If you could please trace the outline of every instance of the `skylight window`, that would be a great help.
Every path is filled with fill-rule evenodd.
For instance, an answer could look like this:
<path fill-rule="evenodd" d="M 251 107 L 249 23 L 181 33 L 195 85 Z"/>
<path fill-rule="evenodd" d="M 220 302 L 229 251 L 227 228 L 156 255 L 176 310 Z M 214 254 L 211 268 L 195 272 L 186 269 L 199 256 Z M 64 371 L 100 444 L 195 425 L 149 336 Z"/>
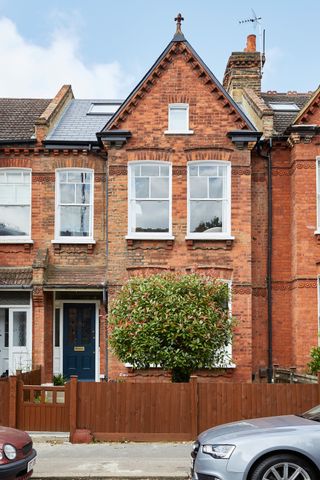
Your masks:
<path fill-rule="evenodd" d="M 88 114 L 97 115 L 112 115 L 119 109 L 120 105 L 121 104 L 101 103 L 92 103 L 88 112 Z"/>
<path fill-rule="evenodd" d="M 272 109 L 276 111 L 281 111 L 292 112 L 299 111 L 300 109 L 296 104 L 292 102 L 286 103 L 282 103 L 270 102 L 269 104 Z"/>

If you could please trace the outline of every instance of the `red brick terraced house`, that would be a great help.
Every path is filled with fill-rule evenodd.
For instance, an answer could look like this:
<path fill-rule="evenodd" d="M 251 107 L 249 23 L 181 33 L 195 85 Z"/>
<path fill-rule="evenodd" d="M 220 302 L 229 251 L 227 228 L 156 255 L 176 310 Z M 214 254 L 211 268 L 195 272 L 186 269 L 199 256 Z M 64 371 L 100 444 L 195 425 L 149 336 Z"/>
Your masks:
<path fill-rule="evenodd" d="M 95 380 L 135 374 L 113 356 L 108 347 L 107 308 L 121 286 L 132 276 L 171 271 L 183 273 L 196 272 L 229 283 L 232 313 L 238 321 L 230 352 L 233 362 L 226 361 L 223 370 L 215 368 L 199 371 L 199 376 L 217 381 L 253 381 L 270 377 L 272 364 L 305 368 L 311 348 L 318 340 L 318 239 L 320 228 L 317 212 L 319 189 L 317 179 L 319 153 L 319 91 L 312 94 L 261 92 L 261 68 L 264 60 L 256 49 L 252 35 L 244 52 L 233 52 L 228 62 L 222 86 L 184 37 L 178 16 L 176 33 L 166 48 L 126 100 L 76 100 L 70 86 L 64 86 L 52 100 L 0 99 L 0 374 L 43 365 L 43 383 L 51 383 L 54 374 L 77 375 L 80 380 Z M 153 374 L 152 370 L 138 373 L 144 380 Z"/>

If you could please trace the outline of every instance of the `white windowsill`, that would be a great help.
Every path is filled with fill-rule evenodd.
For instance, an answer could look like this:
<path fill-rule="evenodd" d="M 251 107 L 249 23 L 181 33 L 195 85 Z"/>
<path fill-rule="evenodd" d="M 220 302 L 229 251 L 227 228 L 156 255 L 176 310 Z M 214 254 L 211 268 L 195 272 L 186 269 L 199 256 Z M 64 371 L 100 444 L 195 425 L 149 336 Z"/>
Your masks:
<path fill-rule="evenodd" d="M 314 235 L 320 235 L 320 230 L 315 230 L 314 233 Z"/>
<path fill-rule="evenodd" d="M 227 235 L 203 235 L 190 234 L 185 237 L 186 240 L 233 240 L 236 238 L 234 237 L 235 236 Z"/>
<path fill-rule="evenodd" d="M 212 365 L 211 367 L 207 367 L 207 368 L 212 369 L 234 369 L 236 368 L 236 364 L 232 362 L 224 364 L 222 364 Z"/>
<path fill-rule="evenodd" d="M 161 365 L 159 364 L 150 364 L 147 368 L 147 369 L 156 368 L 161 368 Z M 133 367 L 134 366 L 130 363 L 126 362 L 125 365 L 126 368 L 133 368 L 137 369 L 139 368 Z"/>
<path fill-rule="evenodd" d="M 221 364 L 213 365 L 209 367 L 204 367 L 207 369 L 234 369 L 236 368 L 236 364 L 232 362 L 225 364 Z M 153 368 L 161 368 L 161 365 L 159 364 L 150 364 L 148 368 L 150 369 Z M 126 368 L 135 368 L 133 365 L 127 362 L 125 365 Z"/>
<path fill-rule="evenodd" d="M 174 240 L 175 238 L 174 236 L 170 235 L 165 236 L 155 235 L 154 236 L 148 235 L 131 235 L 133 234 L 125 236 L 125 239 L 130 240 Z"/>
<path fill-rule="evenodd" d="M 95 240 L 86 238 L 85 240 L 80 239 L 76 239 L 73 237 L 68 237 L 68 239 L 64 238 L 63 239 L 59 239 L 51 240 L 51 243 L 54 244 L 95 244 L 96 242 Z"/>
<path fill-rule="evenodd" d="M 194 134 L 194 131 L 192 130 L 178 131 L 166 130 L 165 129 L 164 134 L 169 135 L 189 135 Z"/>
<path fill-rule="evenodd" d="M 19 238 L 20 239 L 13 239 L 15 238 L 9 239 L 1 238 L 0 236 L 0 244 L 6 244 L 4 243 L 13 244 L 33 244 L 34 242 L 33 240 L 29 239 L 24 240 Z"/>

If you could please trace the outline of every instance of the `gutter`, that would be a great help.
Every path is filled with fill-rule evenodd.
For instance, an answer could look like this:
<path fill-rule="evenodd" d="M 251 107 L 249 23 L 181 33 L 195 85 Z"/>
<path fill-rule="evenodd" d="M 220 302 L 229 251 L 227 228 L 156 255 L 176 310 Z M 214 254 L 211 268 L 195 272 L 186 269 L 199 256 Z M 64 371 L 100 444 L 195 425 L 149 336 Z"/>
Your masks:
<path fill-rule="evenodd" d="M 20 144 L 18 145 L 25 144 L 35 144 L 37 140 L 33 139 L 17 139 L 9 140 L 11 139 L 4 140 L 6 139 L 0 139 L 0 145 L 7 145 L 9 146 L 14 144 L 15 145 Z"/>
<path fill-rule="evenodd" d="M 79 149 L 79 147 L 86 148 L 90 151 L 93 150 L 100 150 L 98 143 L 96 140 L 91 141 L 87 141 L 65 140 L 48 140 L 43 142 L 44 148 L 51 149 L 58 149 L 56 150 L 68 149 L 72 148 L 75 149 Z"/>
<path fill-rule="evenodd" d="M 90 290 L 99 291 L 103 290 L 104 286 L 103 284 L 91 285 L 80 285 L 60 284 L 45 284 L 44 286 L 43 284 L 43 289 L 48 291 L 51 290 L 59 289 L 66 290 Z"/>
<path fill-rule="evenodd" d="M 268 142 L 268 149 L 267 154 L 262 153 L 261 148 L 262 147 L 261 142 L 257 144 L 258 153 L 260 157 L 266 159 L 268 163 L 268 197 L 267 201 L 268 205 L 268 225 L 267 229 L 268 231 L 267 235 L 268 239 L 267 252 L 267 305 L 268 331 L 268 362 L 267 375 L 268 383 L 272 383 L 273 365 L 273 333 L 272 310 L 272 262 L 273 248 L 272 225 L 272 214 L 273 210 L 272 193 L 272 139 L 270 138 Z"/>
<path fill-rule="evenodd" d="M 31 284 L 27 285 L 0 285 L 0 290 L 31 290 L 33 289 L 33 285 Z"/>

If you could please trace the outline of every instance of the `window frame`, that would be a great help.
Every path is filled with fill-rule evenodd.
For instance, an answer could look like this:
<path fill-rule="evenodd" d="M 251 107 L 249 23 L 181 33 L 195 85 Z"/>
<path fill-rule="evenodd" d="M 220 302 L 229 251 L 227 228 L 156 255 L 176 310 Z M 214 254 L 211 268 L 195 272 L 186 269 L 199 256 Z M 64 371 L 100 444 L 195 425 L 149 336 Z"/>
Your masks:
<path fill-rule="evenodd" d="M 187 162 L 187 234 L 186 239 L 190 239 L 197 240 L 195 239 L 206 240 L 233 240 L 234 238 L 231 234 L 231 163 L 227 161 L 215 160 L 206 160 L 204 161 L 193 161 Z M 207 166 L 223 166 L 227 167 L 226 172 L 226 209 L 224 216 L 226 220 L 225 222 L 226 224 L 224 230 L 220 232 L 215 232 L 207 234 L 202 232 L 196 233 L 190 231 L 191 202 L 190 193 L 190 166 Z"/>
<path fill-rule="evenodd" d="M 189 130 L 189 104 L 187 103 L 172 103 L 168 104 L 168 128 L 165 132 L 165 134 L 193 134 L 193 130 Z M 186 111 L 186 117 L 185 128 L 183 129 L 177 129 L 173 128 L 171 114 L 172 111 L 177 109 Z"/>
<path fill-rule="evenodd" d="M 32 234 L 32 168 L 16 167 L 1 167 L 0 172 L 6 172 L 10 171 L 13 172 L 28 172 L 30 180 L 29 185 L 29 210 L 30 208 L 29 215 L 29 235 L 8 235 L 0 236 L 0 243 L 33 243 L 31 234 Z M 15 206 L 23 206 L 20 204 L 14 205 Z M 25 206 L 28 204 L 22 204 Z M 1 204 L 2 206 L 6 204 Z"/>
<path fill-rule="evenodd" d="M 82 168 L 77 167 L 73 168 L 60 168 L 56 169 L 55 174 L 55 238 L 51 243 L 77 243 L 88 244 L 95 243 L 93 233 L 94 235 L 94 170 L 89 168 Z M 91 173 L 92 177 L 91 183 L 90 200 L 90 208 L 89 231 L 89 235 L 81 237 L 82 236 L 61 236 L 59 232 L 60 232 L 60 205 L 59 201 L 60 195 L 60 173 L 67 172 L 70 171 L 78 171 L 86 173 Z"/>
<path fill-rule="evenodd" d="M 92 102 L 87 113 L 87 115 L 96 115 L 113 116 L 119 109 L 121 105 L 121 103 L 103 102 Z M 114 107 L 118 107 L 112 112 L 113 111 L 106 112 L 108 111 L 95 111 L 95 107 L 97 106 L 101 106 L 102 105 L 106 107 L 111 107 L 111 111 L 113 106 Z"/>
<path fill-rule="evenodd" d="M 128 162 L 128 233 L 125 239 L 146 239 L 169 240 L 173 240 L 174 238 L 172 234 L 172 163 L 167 161 L 149 160 L 143 160 L 141 161 L 132 161 Z M 133 167 L 139 165 L 164 165 L 169 167 L 169 193 L 168 197 L 169 205 L 169 232 L 132 232 L 133 222 L 133 217 L 131 209 L 131 201 L 136 199 L 132 197 L 132 185 Z"/>

